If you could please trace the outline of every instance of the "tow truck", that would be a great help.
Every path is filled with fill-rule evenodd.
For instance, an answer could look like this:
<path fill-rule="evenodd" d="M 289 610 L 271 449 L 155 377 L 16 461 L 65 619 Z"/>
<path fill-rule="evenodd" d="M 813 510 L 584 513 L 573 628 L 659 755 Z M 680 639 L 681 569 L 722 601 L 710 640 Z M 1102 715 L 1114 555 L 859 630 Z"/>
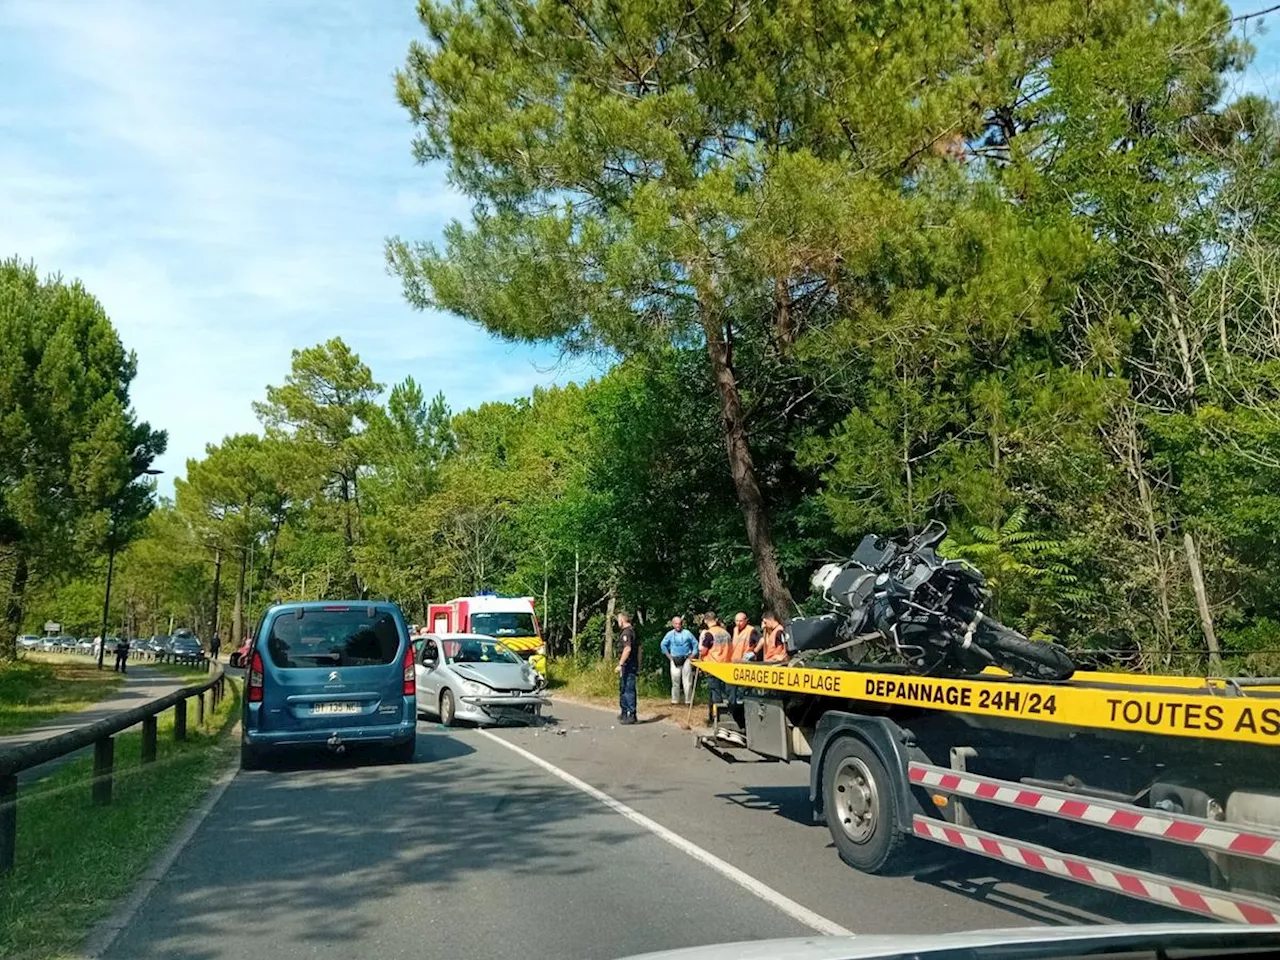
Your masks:
<path fill-rule="evenodd" d="M 783 663 L 696 663 L 702 671 L 740 689 L 740 706 L 716 708 L 710 733 L 698 737 L 698 745 L 725 761 L 808 762 L 814 820 L 826 822 L 840 856 L 852 867 L 871 874 L 903 873 L 931 842 L 1148 902 L 1225 921 L 1255 924 L 1280 923 L 1280 679 L 1150 676 L 1080 671 L 1063 683 L 1032 682 L 992 670 L 965 678 L 924 676 L 887 666 L 798 657 Z"/>

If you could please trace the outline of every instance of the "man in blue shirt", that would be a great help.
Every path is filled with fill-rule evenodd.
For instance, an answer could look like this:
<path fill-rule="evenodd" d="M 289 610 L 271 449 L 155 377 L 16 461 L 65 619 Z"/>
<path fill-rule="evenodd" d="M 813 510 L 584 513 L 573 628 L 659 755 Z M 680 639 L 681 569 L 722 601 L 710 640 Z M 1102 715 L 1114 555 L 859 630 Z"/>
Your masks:
<path fill-rule="evenodd" d="M 685 705 L 692 705 L 694 696 L 694 671 L 692 660 L 697 650 L 697 641 L 692 633 L 683 628 L 682 617 L 676 616 L 671 619 L 672 629 L 665 634 L 660 645 L 661 652 L 668 658 L 670 665 L 671 691 L 671 705 L 679 705 L 682 688 Z"/>

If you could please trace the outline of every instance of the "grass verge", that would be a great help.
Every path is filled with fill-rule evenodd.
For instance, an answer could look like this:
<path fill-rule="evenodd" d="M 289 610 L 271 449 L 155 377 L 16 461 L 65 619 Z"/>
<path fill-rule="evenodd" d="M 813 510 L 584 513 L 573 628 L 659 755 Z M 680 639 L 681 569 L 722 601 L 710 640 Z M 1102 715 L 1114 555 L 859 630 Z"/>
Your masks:
<path fill-rule="evenodd" d="M 66 955 L 77 949 L 95 923 L 107 916 L 118 900 L 128 894 L 147 865 L 162 849 L 236 753 L 237 741 L 231 734 L 239 715 L 238 684 L 232 682 L 219 709 L 206 715 L 206 726 L 196 728 L 194 705 L 188 704 L 188 739 L 180 744 L 172 739 L 173 710 L 160 716 L 156 762 L 142 766 L 140 730 L 116 736 L 113 802 L 98 808 L 91 803 L 92 757 L 74 760 L 49 777 L 19 791 L 16 866 L 10 874 L 0 877 L 0 956 L 22 960 Z"/>
<path fill-rule="evenodd" d="M 38 654 L 29 654 L 21 659 L 0 664 L 0 735 L 12 734 L 53 718 L 87 708 L 111 695 L 123 681 L 123 676 L 96 669 L 96 662 L 78 657 Z"/>
<path fill-rule="evenodd" d="M 187 664 L 182 664 L 151 662 L 131 664 L 133 667 L 170 675 L 183 679 L 190 683 L 195 683 L 209 675 L 211 671 L 205 666 L 195 666 Z M 227 669 L 228 676 L 234 674 L 235 670 Z"/>

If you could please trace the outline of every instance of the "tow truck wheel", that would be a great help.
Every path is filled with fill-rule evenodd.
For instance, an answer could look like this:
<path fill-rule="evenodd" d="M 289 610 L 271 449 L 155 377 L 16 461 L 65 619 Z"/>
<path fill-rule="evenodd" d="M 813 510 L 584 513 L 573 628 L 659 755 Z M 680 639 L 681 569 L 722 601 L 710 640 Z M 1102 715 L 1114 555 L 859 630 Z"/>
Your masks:
<path fill-rule="evenodd" d="M 438 714 L 441 725 L 446 727 L 450 727 L 454 725 L 455 717 L 455 704 L 452 692 L 447 689 L 442 691 L 440 698 Z"/>
<path fill-rule="evenodd" d="M 845 862 L 865 873 L 893 873 L 902 866 L 906 836 L 902 831 L 894 792 L 895 786 L 883 764 L 871 748 L 855 737 L 846 737 L 830 748 L 823 765 L 823 795 L 826 820 L 837 849 Z"/>

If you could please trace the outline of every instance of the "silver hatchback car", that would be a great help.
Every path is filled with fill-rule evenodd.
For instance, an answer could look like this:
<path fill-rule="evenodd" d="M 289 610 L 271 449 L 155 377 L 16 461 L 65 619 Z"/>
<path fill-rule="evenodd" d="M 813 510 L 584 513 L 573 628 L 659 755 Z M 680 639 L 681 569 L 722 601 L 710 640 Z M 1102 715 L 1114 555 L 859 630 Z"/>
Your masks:
<path fill-rule="evenodd" d="M 538 722 L 543 707 L 551 702 L 544 692 L 545 680 L 527 663 L 493 637 L 473 634 L 440 633 L 415 639 L 415 670 L 418 711 L 437 716 L 443 725 L 450 726 L 460 719 L 482 725 Z"/>

